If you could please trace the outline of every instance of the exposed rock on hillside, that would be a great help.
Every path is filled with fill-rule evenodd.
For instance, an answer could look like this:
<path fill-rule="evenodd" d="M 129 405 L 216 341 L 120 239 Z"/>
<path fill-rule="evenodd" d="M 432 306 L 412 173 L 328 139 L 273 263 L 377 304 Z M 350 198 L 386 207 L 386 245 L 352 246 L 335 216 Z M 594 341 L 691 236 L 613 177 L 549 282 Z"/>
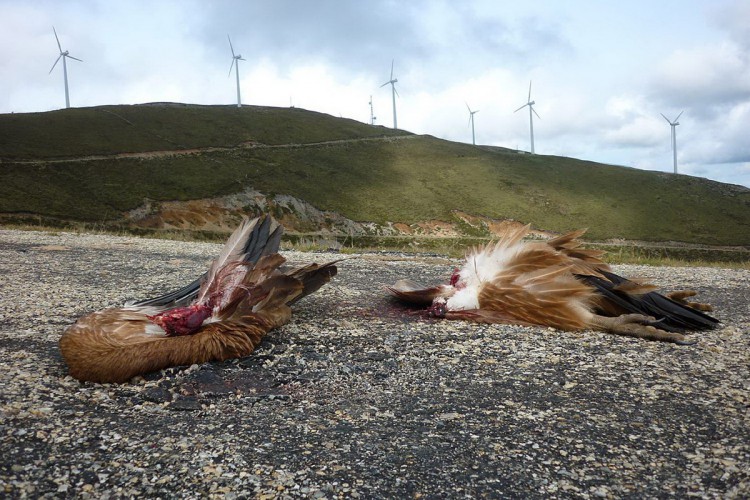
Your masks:
<path fill-rule="evenodd" d="M 397 234 L 396 230 L 388 226 L 378 226 L 368 223 L 358 223 L 333 212 L 322 211 L 302 200 L 284 194 L 266 195 L 249 187 L 240 193 L 214 198 L 184 201 L 155 202 L 151 200 L 145 200 L 143 205 L 125 214 L 127 220 L 141 227 L 160 229 L 183 229 L 225 232 L 231 232 L 243 215 L 272 213 L 290 232 L 352 235 L 377 234 Z"/>
<path fill-rule="evenodd" d="M 334 212 L 321 210 L 302 200 L 286 194 L 267 195 L 251 188 L 227 196 L 198 200 L 159 202 L 147 200 L 139 207 L 125 214 L 126 220 L 140 227 L 155 229 L 185 229 L 230 233 L 242 216 L 263 213 L 272 213 L 289 232 L 306 233 L 317 233 L 325 235 L 351 235 L 355 236 L 372 235 L 395 236 L 403 235 L 445 237 L 476 236 L 492 236 L 504 234 L 508 229 L 523 224 L 513 220 L 498 220 L 454 210 L 451 221 L 427 220 L 409 224 L 402 222 L 388 222 L 384 224 L 354 221 Z M 544 231 L 532 231 L 534 235 L 545 236 L 550 234 Z"/>

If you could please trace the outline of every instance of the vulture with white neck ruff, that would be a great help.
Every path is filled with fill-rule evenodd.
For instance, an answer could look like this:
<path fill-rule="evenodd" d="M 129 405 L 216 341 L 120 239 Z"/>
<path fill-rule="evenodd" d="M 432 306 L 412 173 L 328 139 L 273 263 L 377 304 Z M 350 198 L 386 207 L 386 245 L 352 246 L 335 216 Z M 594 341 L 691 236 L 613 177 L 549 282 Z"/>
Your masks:
<path fill-rule="evenodd" d="M 462 267 L 455 270 L 448 284 L 426 287 L 409 280 L 401 280 L 386 289 L 400 301 L 426 308 L 432 316 L 478 322 L 545 326 L 567 331 L 596 330 L 621 335 L 684 345 L 695 343 L 684 335 L 685 331 L 714 329 L 720 322 L 702 311 L 711 311 L 711 306 L 686 301 L 695 291 L 674 292 L 665 296 L 654 292 L 654 286 L 626 279 L 611 272 L 609 266 L 600 260 L 603 251 L 583 249 L 578 239 L 586 230 L 580 230 L 543 242 L 526 242 L 521 239 L 529 233 L 529 225 L 510 231 L 498 241 L 469 252 Z"/>

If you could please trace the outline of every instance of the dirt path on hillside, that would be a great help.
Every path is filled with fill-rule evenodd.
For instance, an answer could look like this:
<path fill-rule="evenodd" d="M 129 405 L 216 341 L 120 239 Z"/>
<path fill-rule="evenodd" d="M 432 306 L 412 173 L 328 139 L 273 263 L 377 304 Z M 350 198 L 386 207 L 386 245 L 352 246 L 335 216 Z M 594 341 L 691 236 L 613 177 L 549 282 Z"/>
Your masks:
<path fill-rule="evenodd" d="M 386 136 L 336 140 L 302 143 L 290 143 L 274 145 L 249 141 L 241 143 L 235 146 L 218 147 L 187 148 L 137 152 L 128 152 L 105 155 L 90 155 L 65 158 L 3 161 L 2 163 L 15 164 L 49 164 L 108 160 L 113 159 L 150 159 L 218 152 L 225 152 L 246 149 L 287 149 L 310 148 L 325 146 L 370 142 L 390 142 L 411 139 L 422 136 L 416 135 L 404 135 L 400 136 Z"/>

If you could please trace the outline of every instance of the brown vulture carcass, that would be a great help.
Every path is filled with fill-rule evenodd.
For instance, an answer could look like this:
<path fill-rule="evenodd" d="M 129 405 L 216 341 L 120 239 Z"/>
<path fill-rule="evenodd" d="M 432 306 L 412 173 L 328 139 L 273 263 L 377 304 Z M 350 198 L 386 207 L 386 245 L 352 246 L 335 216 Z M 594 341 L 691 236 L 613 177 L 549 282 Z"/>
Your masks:
<path fill-rule="evenodd" d="M 455 270 L 448 284 L 426 287 L 409 280 L 401 280 L 386 289 L 400 301 L 427 308 L 433 316 L 487 323 L 497 323 L 546 326 L 561 330 L 573 331 L 590 329 L 645 339 L 687 344 L 695 343 L 684 335 L 685 331 L 713 329 L 720 322 L 701 311 L 711 310 L 710 306 L 686 301 L 696 292 L 683 291 L 662 295 L 653 291 L 656 287 L 618 276 L 601 259 L 602 251 L 583 249 L 578 239 L 585 231 L 581 230 L 546 241 L 521 241 L 529 233 L 529 225 L 510 231 L 498 241 L 469 252 L 461 268 Z"/>
<path fill-rule="evenodd" d="M 292 271 L 283 271 L 279 268 L 286 260 L 277 253 L 283 228 L 268 215 L 250 220 L 246 218 L 230 237 L 221 252 L 204 275 L 182 288 L 159 297 L 99 311 L 84 316 L 64 332 L 60 340 L 60 349 L 72 376 L 82 381 L 105 382 L 124 382 L 135 376 L 169 367 L 217 361 L 246 356 L 254 350 L 267 332 L 288 322 L 291 317 L 291 305 L 328 282 L 338 272 L 334 262 L 323 265 L 312 264 Z"/>

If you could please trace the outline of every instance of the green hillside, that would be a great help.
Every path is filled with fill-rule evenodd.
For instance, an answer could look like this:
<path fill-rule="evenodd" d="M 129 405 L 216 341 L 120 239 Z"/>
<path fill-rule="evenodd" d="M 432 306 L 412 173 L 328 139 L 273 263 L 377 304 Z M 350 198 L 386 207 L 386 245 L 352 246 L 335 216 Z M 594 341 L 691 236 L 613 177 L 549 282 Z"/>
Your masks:
<path fill-rule="evenodd" d="M 117 153 L 212 147 L 227 147 L 250 141 L 273 145 L 277 144 L 304 143 L 389 135 L 404 135 L 406 132 L 371 126 L 352 120 L 338 119 L 322 114 L 295 108 L 284 108 L 188 105 L 176 103 L 155 103 L 130 106 L 123 105 L 65 109 L 42 113 L 12 114 L 0 115 L 0 159 L 16 160 L 64 158 Z"/>
<path fill-rule="evenodd" d="M 722 245 L 750 245 L 750 189 L 693 177 L 638 170 L 560 157 L 522 154 L 499 148 L 477 147 L 365 124 L 299 109 L 155 104 L 72 109 L 45 113 L 0 115 L 0 212 L 8 214 L 29 213 L 81 221 L 117 220 L 145 200 L 191 200 L 233 193 L 249 187 L 268 194 L 288 194 L 357 221 L 412 223 L 429 219 L 450 220 L 454 209 L 498 219 L 512 219 L 531 223 L 535 228 L 562 231 L 588 226 L 591 239 L 620 238 L 653 241 L 678 241 Z M 144 157 L 108 157 L 80 161 L 81 157 L 124 153 L 209 148 L 187 155 Z"/>

